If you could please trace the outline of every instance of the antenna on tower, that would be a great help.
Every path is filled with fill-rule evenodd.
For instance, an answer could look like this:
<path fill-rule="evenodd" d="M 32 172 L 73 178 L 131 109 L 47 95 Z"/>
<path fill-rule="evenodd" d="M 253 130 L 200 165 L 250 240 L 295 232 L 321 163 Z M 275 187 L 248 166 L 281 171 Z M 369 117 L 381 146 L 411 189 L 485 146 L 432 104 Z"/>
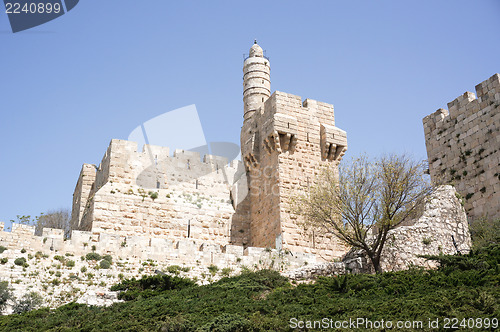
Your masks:
<path fill-rule="evenodd" d="M 254 40 L 254 44 L 257 44 L 257 40 L 255 38 Z"/>

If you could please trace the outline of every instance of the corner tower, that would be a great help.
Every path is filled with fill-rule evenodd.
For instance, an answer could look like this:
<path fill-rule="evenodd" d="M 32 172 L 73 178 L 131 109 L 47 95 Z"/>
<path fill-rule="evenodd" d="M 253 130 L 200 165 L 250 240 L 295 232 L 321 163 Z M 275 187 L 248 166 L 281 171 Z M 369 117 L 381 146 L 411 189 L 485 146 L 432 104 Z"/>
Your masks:
<path fill-rule="evenodd" d="M 302 101 L 301 97 L 277 91 L 270 95 L 270 69 L 269 60 L 263 56 L 262 48 L 255 43 L 244 63 L 244 87 L 243 91 L 244 111 L 244 119 L 241 134 L 241 154 L 247 174 L 249 193 L 246 199 L 249 207 L 250 233 L 250 246 L 259 247 L 282 248 L 297 252 L 313 253 L 326 260 L 342 256 L 348 250 L 334 238 L 320 230 L 304 229 L 299 216 L 292 214 L 290 203 L 294 196 L 306 190 L 315 180 L 322 167 L 328 165 L 336 168 L 347 149 L 346 132 L 335 126 L 333 105 L 328 104 L 309 99 Z"/>

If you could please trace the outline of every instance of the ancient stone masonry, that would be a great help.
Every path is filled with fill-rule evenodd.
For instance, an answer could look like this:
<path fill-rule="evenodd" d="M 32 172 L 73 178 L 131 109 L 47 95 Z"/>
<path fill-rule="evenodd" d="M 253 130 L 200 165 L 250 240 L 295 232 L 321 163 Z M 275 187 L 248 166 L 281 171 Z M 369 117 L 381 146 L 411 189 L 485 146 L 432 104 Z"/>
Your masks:
<path fill-rule="evenodd" d="M 472 92 L 467 92 L 448 104 L 448 110 L 440 109 L 423 119 L 430 175 L 435 180 L 453 183 L 464 200 L 466 210 L 469 217 L 474 220 L 482 217 L 493 218 L 500 218 L 500 75 L 496 74 L 476 86 L 477 99 Z"/>
<path fill-rule="evenodd" d="M 234 160 L 230 165 L 225 158 L 208 155 L 201 162 L 199 153 L 190 151 L 176 150 L 171 157 L 168 148 L 149 145 L 145 145 L 142 152 L 137 152 L 137 143 L 113 139 L 99 167 L 84 165 L 75 190 L 72 220 L 73 229 L 91 231 L 95 234 L 110 234 L 124 236 L 141 236 L 174 239 L 190 238 L 220 245 L 231 244 L 248 245 L 249 228 L 241 219 L 233 221 L 234 209 L 231 199 L 231 186 L 244 171 L 240 162 Z"/>
<path fill-rule="evenodd" d="M 450 185 L 439 187 L 426 204 L 423 212 L 420 217 L 390 231 L 381 255 L 381 266 L 383 271 L 399 271 L 407 269 L 412 266 L 419 266 L 427 268 L 437 268 L 436 262 L 420 257 L 422 255 L 437 255 L 441 254 L 450 255 L 459 253 L 464 254 L 469 252 L 471 245 L 467 219 L 465 211 L 457 197 L 455 189 Z M 347 273 L 374 272 L 371 264 L 363 252 L 356 250 L 351 250 L 341 262 L 324 263 L 317 265 L 308 265 L 295 270 L 288 271 L 286 275 L 295 280 L 308 279 L 323 275 Z"/>
<path fill-rule="evenodd" d="M 254 44 L 244 64 L 244 120 L 241 136 L 242 163 L 215 156 L 205 156 L 202 163 L 197 152 L 177 150 L 170 157 L 168 148 L 146 144 L 140 153 L 136 143 L 113 139 L 99 167 L 84 164 L 75 189 L 71 224 L 74 230 L 90 231 L 94 234 L 110 234 L 122 236 L 141 236 L 167 239 L 175 241 L 187 238 L 218 245 L 226 244 L 288 250 L 295 252 L 318 253 L 324 259 L 338 258 L 348 250 L 333 238 L 312 230 L 305 231 L 297 224 L 297 217 L 290 212 L 290 199 L 300 191 L 308 188 L 324 164 L 336 167 L 347 149 L 346 133 L 335 127 L 333 105 L 306 99 L 303 103 L 300 97 L 280 92 L 270 93 L 270 64 L 259 45 Z"/>
<path fill-rule="evenodd" d="M 270 63 L 259 46 L 255 44 L 244 64 L 244 121 L 241 133 L 241 143 L 242 157 L 247 172 L 250 193 L 246 199 L 249 200 L 251 244 L 258 247 L 286 248 L 293 251 L 317 253 L 324 259 L 339 258 L 347 249 L 336 240 L 313 229 L 305 231 L 299 224 L 298 216 L 291 213 L 290 202 L 294 195 L 308 188 L 322 167 L 328 165 L 336 167 L 347 149 L 346 132 L 335 126 L 333 105 L 309 99 L 302 101 L 301 97 L 277 91 L 270 95 Z"/>
<path fill-rule="evenodd" d="M 73 230 L 70 240 L 64 238 L 63 230 L 44 228 L 42 236 L 35 236 L 35 226 L 13 224 L 11 232 L 3 232 L 4 223 L 0 223 L 0 281 L 8 281 L 17 298 L 33 290 L 43 296 L 45 306 L 54 308 L 72 301 L 96 305 L 108 305 L 117 301 L 116 292 L 110 292 L 109 287 L 122 279 L 154 274 L 158 271 L 172 271 L 173 266 L 179 269 L 174 274 L 182 271 L 181 275 L 195 279 L 200 285 L 212 282 L 224 276 L 239 273 L 244 267 L 254 269 L 270 268 L 283 271 L 317 263 L 314 254 L 294 253 L 265 248 L 246 247 L 233 245 L 219 245 L 186 238 L 175 241 L 171 239 L 139 236 L 124 236 Z M 85 258 L 90 253 L 111 256 L 113 264 L 108 268 L 100 268 L 99 263 Z M 23 258 L 26 265 L 15 262 Z M 12 313 L 9 306 L 4 313 Z"/>

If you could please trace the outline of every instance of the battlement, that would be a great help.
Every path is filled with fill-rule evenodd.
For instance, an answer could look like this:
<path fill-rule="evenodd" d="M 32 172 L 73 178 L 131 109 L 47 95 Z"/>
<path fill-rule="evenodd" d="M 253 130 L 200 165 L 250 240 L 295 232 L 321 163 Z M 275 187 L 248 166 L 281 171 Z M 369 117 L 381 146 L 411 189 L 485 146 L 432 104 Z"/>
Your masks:
<path fill-rule="evenodd" d="M 123 236 L 107 233 L 96 234 L 91 232 L 73 230 L 70 239 L 65 239 L 63 230 L 59 229 L 44 228 L 41 237 L 34 234 L 35 226 L 12 224 L 12 232 L 4 232 L 4 223 L 0 221 L 0 244 L 12 251 L 25 249 L 32 252 L 41 251 L 47 253 L 51 252 L 61 254 L 69 253 L 75 256 L 82 256 L 93 251 L 103 255 L 111 255 L 115 261 L 125 257 L 144 260 L 151 259 L 171 265 L 182 265 L 193 266 L 197 265 L 208 266 L 213 264 L 222 267 L 246 266 L 251 267 L 262 265 L 264 260 L 268 265 L 277 260 L 282 260 L 284 264 L 280 265 L 284 270 L 293 269 L 309 264 L 314 264 L 316 260 L 314 255 L 304 253 L 280 252 L 263 248 L 246 247 L 228 244 L 223 245 L 192 239 L 171 239 L 137 236 Z M 278 263 L 274 267 L 279 267 Z"/>
<path fill-rule="evenodd" d="M 427 116 L 423 120 L 424 126 L 429 128 L 431 130 L 436 128 L 439 124 L 457 119 L 459 121 L 464 120 L 480 110 L 492 105 L 497 105 L 500 101 L 500 75 L 496 73 L 488 79 L 475 86 L 476 94 L 468 91 L 447 104 L 448 110 L 440 108 L 435 112 Z"/>
<path fill-rule="evenodd" d="M 500 152 L 498 148 L 500 141 L 500 74 L 495 74 L 475 87 L 477 96 L 471 92 L 466 92 L 448 104 L 448 110 L 440 109 L 424 118 L 423 123 L 431 178 L 436 181 L 454 182 L 458 191 L 465 199 L 465 206 L 469 216 L 473 219 L 484 217 L 500 217 L 500 177 L 498 173 Z"/>

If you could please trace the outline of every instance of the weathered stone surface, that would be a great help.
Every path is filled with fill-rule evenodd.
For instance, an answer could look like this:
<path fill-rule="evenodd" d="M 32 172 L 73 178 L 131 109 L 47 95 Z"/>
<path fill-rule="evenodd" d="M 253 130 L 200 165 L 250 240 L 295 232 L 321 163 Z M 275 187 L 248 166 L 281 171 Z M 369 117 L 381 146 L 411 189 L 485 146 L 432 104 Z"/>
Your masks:
<path fill-rule="evenodd" d="M 381 257 L 381 264 L 383 271 L 398 271 L 407 269 L 412 266 L 419 266 L 427 268 L 437 268 L 436 262 L 419 257 L 421 255 L 429 255 L 467 253 L 471 247 L 470 236 L 465 211 L 457 197 L 455 189 L 451 186 L 441 186 L 430 198 L 424 209 L 422 216 L 415 220 L 408 222 L 406 226 L 401 226 L 389 232 L 387 241 L 383 249 Z M 359 250 L 352 250 L 344 256 L 342 262 L 324 263 L 319 265 L 302 267 L 296 270 L 288 271 L 285 275 L 295 280 L 310 279 L 319 276 L 348 273 L 373 272 L 373 268 L 367 257 Z"/>
<path fill-rule="evenodd" d="M 465 206 L 468 216 L 474 220 L 484 217 L 491 218 L 500 218 L 500 75 L 496 74 L 476 86 L 477 98 L 472 92 L 467 92 L 448 104 L 448 110 L 440 109 L 423 119 L 430 175 L 434 180 L 454 183 L 458 191 L 465 200 Z"/>

